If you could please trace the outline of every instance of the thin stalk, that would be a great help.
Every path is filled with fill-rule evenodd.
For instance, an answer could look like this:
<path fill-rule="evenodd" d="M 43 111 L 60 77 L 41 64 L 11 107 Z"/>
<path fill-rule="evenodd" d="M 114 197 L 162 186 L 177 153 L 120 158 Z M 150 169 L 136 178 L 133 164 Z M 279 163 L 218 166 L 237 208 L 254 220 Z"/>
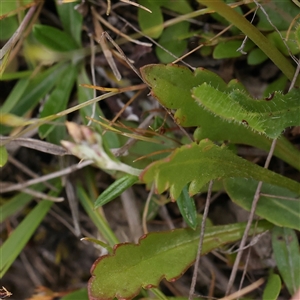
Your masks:
<path fill-rule="evenodd" d="M 192 281 L 189 293 L 189 300 L 192 300 L 194 295 L 195 288 L 197 279 L 198 268 L 199 266 L 202 249 L 204 239 L 205 231 L 205 227 L 208 214 L 211 197 L 213 182 L 214 181 L 210 181 L 208 189 L 203 217 L 201 225 L 201 229 L 200 236 L 197 253 L 196 260 L 193 273 Z"/>
<path fill-rule="evenodd" d="M 243 250 L 245 247 L 249 232 L 255 213 L 258 202 L 260 197 L 260 193 L 263 182 L 261 181 L 260 181 L 257 186 L 257 187 L 252 204 L 252 205 L 249 217 L 246 228 L 245 229 L 244 234 L 239 247 L 240 251 L 238 251 L 233 267 L 230 277 L 226 292 L 227 296 L 230 292 L 232 288 L 237 272 L 239 265 L 243 252 Z M 272 157 L 273 155 L 277 140 L 278 139 L 274 139 L 273 141 L 265 163 L 264 168 L 268 168 Z"/>

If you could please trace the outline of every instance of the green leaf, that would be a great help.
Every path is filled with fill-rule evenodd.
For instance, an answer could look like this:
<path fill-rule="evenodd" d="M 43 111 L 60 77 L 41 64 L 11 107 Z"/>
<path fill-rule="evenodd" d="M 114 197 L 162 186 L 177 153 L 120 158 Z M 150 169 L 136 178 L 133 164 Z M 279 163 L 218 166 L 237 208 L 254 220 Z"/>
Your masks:
<path fill-rule="evenodd" d="M 78 75 L 77 82 L 78 100 L 79 104 L 83 103 L 93 98 L 94 98 L 93 91 L 92 89 L 81 87 L 80 84 L 91 84 L 85 69 L 83 65 Z M 119 138 L 117 134 L 113 132 L 108 131 L 103 137 L 109 148 L 119 148 L 120 146 Z M 80 111 L 83 123 L 87 124 L 89 120 L 85 117 L 89 117 L 93 115 L 93 104 L 88 106 L 84 106 Z M 100 120 L 100 116 L 103 117 L 105 116 L 101 110 L 99 105 L 96 105 L 96 111 L 94 119 L 96 120 Z M 93 128 L 99 132 L 102 132 L 102 127 L 94 121 Z"/>
<path fill-rule="evenodd" d="M 88 196 L 81 185 L 77 185 L 77 194 L 81 204 L 92 221 L 98 229 L 101 234 L 108 242 L 110 246 L 112 246 L 117 243 L 118 243 L 118 239 L 115 236 L 104 217 L 103 216 L 99 211 L 94 209 L 94 204 L 90 198 Z"/>
<path fill-rule="evenodd" d="M 2 168 L 7 162 L 8 158 L 8 154 L 7 150 L 5 146 L 0 146 L 0 168 Z"/>
<path fill-rule="evenodd" d="M 255 100 L 240 90 L 224 91 L 219 90 L 207 83 L 203 83 L 203 84 L 193 89 L 192 93 L 197 102 L 213 114 L 221 117 L 230 122 L 235 122 L 243 126 L 250 127 L 257 132 L 265 134 L 270 138 L 278 138 L 284 129 L 288 127 L 300 125 L 300 104 L 299 100 L 300 96 L 300 91 L 296 89 L 291 90 L 288 94 L 283 95 L 279 92 L 274 92 L 270 98 L 266 98 L 262 100 Z"/>
<path fill-rule="evenodd" d="M 0 249 L 1 257 L 1 262 L 0 277 L 2 278 L 11 265 L 15 260 L 31 237 L 36 229 L 39 225 L 53 204 L 53 202 L 44 200 L 39 202 L 35 207 L 18 226 L 11 234 L 8 238 L 3 244 Z"/>
<path fill-rule="evenodd" d="M 198 144 L 194 143 L 177 148 L 171 155 L 164 159 L 158 161 L 151 164 L 141 173 L 140 180 L 148 184 L 154 181 L 156 186 L 157 192 L 161 193 L 170 187 L 170 194 L 173 199 L 177 199 L 185 185 L 191 182 L 189 189 L 189 194 L 194 195 L 207 183 L 211 180 L 230 178 L 248 178 L 257 180 L 287 188 L 299 194 L 300 192 L 300 183 L 297 182 L 268 170 L 239 157 L 229 150 L 224 147 L 219 147 L 208 140 L 203 140 Z"/>
<path fill-rule="evenodd" d="M 295 55 L 299 53 L 300 51 L 300 49 L 297 43 L 295 43 L 295 39 L 296 37 L 294 32 L 289 32 L 288 39 L 286 38 L 287 36 L 287 31 L 281 32 L 281 37 L 277 31 L 271 33 L 267 36 L 270 41 L 285 55 L 287 56 L 290 55 L 290 52 Z M 287 46 L 285 44 L 282 39 L 285 39 Z M 288 49 L 287 47 L 288 45 Z"/>
<path fill-rule="evenodd" d="M 32 75 L 32 70 L 24 70 L 26 71 L 11 72 L 7 72 L 1 75 L 0 80 L 1 81 L 6 81 L 22 79 L 22 78 L 29 77 Z"/>
<path fill-rule="evenodd" d="M 260 64 L 268 59 L 268 56 L 259 48 L 255 48 L 248 54 L 247 59 L 247 63 L 250 65 L 256 65 Z"/>
<path fill-rule="evenodd" d="M 237 40 L 231 40 L 233 41 L 229 41 L 219 42 L 214 49 L 213 54 L 213 58 L 218 59 L 229 58 L 233 58 L 242 56 L 242 53 L 236 50 L 239 49 L 241 46 L 242 42 Z M 244 51 L 247 51 L 245 48 Z"/>
<path fill-rule="evenodd" d="M 295 294 L 300 286 L 300 260 L 299 245 L 297 236 L 294 230 L 286 228 L 275 227 L 272 232 L 272 245 L 276 263 L 281 275 L 284 282 L 291 295 Z"/>
<path fill-rule="evenodd" d="M 42 100 L 42 99 L 53 87 L 60 77 L 61 73 L 67 68 L 69 64 L 57 64 L 49 68 L 45 71 L 37 75 L 30 82 L 27 86 L 25 90 L 17 104 L 11 109 L 11 113 L 21 116 L 25 115 L 28 111 L 36 106 L 38 102 Z"/>
<path fill-rule="evenodd" d="M 256 210 L 256 214 L 261 217 L 276 225 L 300 230 L 300 210 L 299 199 L 296 198 L 299 194 L 294 193 L 286 189 L 268 184 L 264 183 L 261 190 L 263 194 L 285 197 L 294 198 L 295 200 L 282 199 L 274 198 L 275 197 L 261 195 Z M 251 179 L 233 178 L 235 179 L 224 179 L 224 186 L 226 191 L 232 200 L 237 204 L 247 210 L 250 211 L 253 199 L 258 182 Z"/>
<path fill-rule="evenodd" d="M 16 195 L 8 200 L 1 199 L 1 203 L 3 203 L 0 207 L 1 214 L 0 215 L 0 223 L 4 222 L 7 218 L 18 212 L 22 209 L 31 201 L 33 197 L 32 196 L 25 193 L 19 193 Z M 35 191 L 42 191 L 44 187 L 45 186 L 41 184 L 39 185 L 35 185 L 33 186 Z"/>
<path fill-rule="evenodd" d="M 56 2 L 56 7 L 62 24 L 65 32 L 71 36 L 76 42 L 77 46 L 81 46 L 81 40 L 82 22 L 83 18 L 82 16 L 75 8 L 79 1 L 74 1 L 71 3 L 64 3 L 62 4 L 57 1 Z"/>
<path fill-rule="evenodd" d="M 186 14 L 192 12 L 193 10 L 187 0 L 176 1 L 164 0 L 159 0 L 160 5 L 172 11 L 176 12 L 180 14 Z"/>
<path fill-rule="evenodd" d="M 189 187 L 185 186 L 182 191 L 180 195 L 177 199 L 176 201 L 181 214 L 187 225 L 193 229 L 196 229 L 197 225 L 197 212 L 194 200 L 193 198 L 189 196 L 188 192 L 188 188 Z"/>
<path fill-rule="evenodd" d="M 74 40 L 70 35 L 60 30 L 50 26 L 37 24 L 38 25 L 34 25 L 33 30 L 33 34 L 36 40 L 43 45 L 48 48 L 54 51 L 61 52 L 65 52 L 77 49 L 78 47 L 77 43 Z"/>
<path fill-rule="evenodd" d="M 158 42 L 161 46 L 165 48 L 178 57 L 181 56 L 186 49 L 187 45 L 186 35 L 188 34 L 190 26 L 188 22 L 180 22 L 165 29 L 162 34 Z M 156 53 L 160 61 L 164 63 L 174 62 L 175 58 L 169 54 L 163 49 L 159 47 L 156 47 Z"/>
<path fill-rule="evenodd" d="M 174 116 L 177 123 L 184 127 L 199 126 L 196 130 L 194 136 L 197 141 L 206 138 L 216 141 L 228 140 L 233 143 L 251 145 L 269 151 L 271 144 L 271 140 L 264 136 L 253 131 L 249 128 L 235 123 L 230 123 L 218 117 L 213 115 L 198 105 L 191 95 L 191 89 L 206 82 L 223 92 L 227 88 L 225 82 L 218 76 L 214 73 L 202 68 L 197 68 L 193 74 L 188 68 L 178 65 L 147 65 L 140 69 L 144 80 L 152 89 L 151 94 L 164 106 L 168 108 L 177 110 Z M 284 160 L 293 166 L 300 170 L 299 152 L 283 137 L 278 140 L 274 155 Z"/>
<path fill-rule="evenodd" d="M 300 48 L 300 24 L 296 27 L 295 32 L 295 37 L 299 50 Z"/>
<path fill-rule="evenodd" d="M 18 28 L 18 20 L 16 16 L 11 16 L 13 17 L 8 17 L 4 19 L 0 20 L 0 28 L 5 28 L 5 30 L 0 30 L 0 39 L 1 41 L 8 40 L 15 32 Z M 2 3 L 1 4 L 2 6 Z"/>
<path fill-rule="evenodd" d="M 138 177 L 128 174 L 127 174 L 122 177 L 118 179 L 112 184 L 102 193 L 98 197 L 95 202 L 95 208 L 97 208 L 100 206 L 102 206 L 107 203 L 119 196 L 121 194 L 135 183 L 138 181 Z"/>
<path fill-rule="evenodd" d="M 25 78 L 21 79 L 17 82 L 4 103 L 0 110 L 2 114 L 7 113 L 11 111 L 15 105 L 18 105 L 18 103 L 20 100 L 20 99 L 28 85 L 30 81 L 29 78 Z"/>
<path fill-rule="evenodd" d="M 92 276 L 88 283 L 89 298 L 95 300 L 110 300 L 115 297 L 119 299 L 131 299 L 138 294 L 141 288 L 149 289 L 158 286 L 159 282 L 164 278 L 171 282 L 179 278 L 193 263 L 196 257 L 199 238 L 199 230 L 185 229 L 174 229 L 176 230 L 156 233 L 151 233 L 140 238 L 138 245 L 134 244 L 119 244 L 115 246 L 113 254 L 100 257 L 94 264 L 91 270 Z M 216 248 L 229 243 L 239 240 L 242 236 L 245 228 L 245 224 L 232 224 L 234 225 L 216 226 L 210 226 L 206 228 L 202 251 L 202 255 L 207 253 Z M 257 227 L 253 226 L 250 231 L 250 235 L 261 233 L 270 228 L 270 223 L 264 221 L 260 221 Z"/>
<path fill-rule="evenodd" d="M 70 293 L 67 295 L 59 299 L 62 300 L 76 300 L 74 299 L 81 300 L 89 300 L 88 296 L 88 292 L 86 288 L 81 288 L 83 289 L 80 289 Z"/>
<path fill-rule="evenodd" d="M 178 109 L 174 116 L 177 123 L 184 127 L 196 126 L 200 126 L 199 120 L 210 114 L 206 112 L 191 98 L 191 89 L 205 82 L 211 82 L 225 89 L 226 85 L 222 79 L 214 73 L 207 70 L 198 68 L 193 74 L 188 68 L 182 66 L 170 64 L 168 65 L 148 65 L 141 68 L 141 74 L 144 80 L 152 89 L 151 95 L 158 99 L 161 104 L 171 109 Z"/>
<path fill-rule="evenodd" d="M 138 0 L 139 4 L 144 6 L 152 11 L 152 13 L 147 12 L 143 9 L 139 9 L 138 12 L 138 21 L 143 33 L 150 37 L 155 38 L 157 38 L 162 34 L 163 30 L 163 17 L 159 4 L 154 1 L 148 0 Z"/>
<path fill-rule="evenodd" d="M 21 8 L 24 8 L 25 10 L 26 5 L 33 4 L 34 2 L 34 0 L 22 0 L 22 6 L 20 6 L 20 3 L 16 1 L 1 1 L 0 10 L 0 17 L 7 14 L 13 15 L 18 13 Z"/>
<path fill-rule="evenodd" d="M 294 78 L 295 68 L 281 52 L 275 47 L 273 47 L 272 43 L 249 21 L 242 15 L 238 13 L 233 9 L 226 4 L 223 0 L 213 0 L 215 1 L 207 0 L 197 0 L 202 4 L 215 11 L 222 16 L 229 22 L 237 27 L 263 51 L 287 77 L 290 81 Z M 297 88 L 300 84 L 300 77 L 296 78 L 295 85 Z"/>
<path fill-rule="evenodd" d="M 73 86 L 77 77 L 78 68 L 70 63 L 67 68 L 61 73 L 54 90 L 53 91 L 50 96 L 45 103 L 41 112 L 40 117 L 41 118 L 55 114 L 64 110 L 67 106 Z M 45 138 L 53 129 L 57 127 L 57 124 L 46 124 L 39 127 L 39 134 L 41 138 Z M 55 121 L 57 122 L 61 122 L 61 118 Z"/>
<path fill-rule="evenodd" d="M 278 298 L 281 288 L 281 280 L 279 275 L 275 274 L 271 274 L 268 279 L 268 281 L 263 293 L 263 300 L 275 300 Z"/>
<path fill-rule="evenodd" d="M 292 1 L 273 1 L 269 2 L 264 2 L 263 7 L 267 15 L 260 9 L 256 12 L 259 18 L 259 21 L 256 27 L 261 30 L 266 31 L 274 31 L 274 26 L 278 30 L 287 30 L 294 18 L 299 12 L 299 7 Z M 269 20 L 272 20 L 272 24 L 271 24 Z"/>
<path fill-rule="evenodd" d="M 273 92 L 280 90 L 284 90 L 287 85 L 287 78 L 283 75 L 282 75 L 275 80 L 270 83 L 266 88 L 263 93 L 263 97 L 265 97 L 266 98 L 271 96 Z"/>
<path fill-rule="evenodd" d="M 89 300 L 88 296 L 88 292 L 86 288 L 81 288 L 83 289 L 80 289 L 70 293 L 67 295 L 59 299 L 62 300 L 76 300 L 74 299 L 81 300 Z"/>

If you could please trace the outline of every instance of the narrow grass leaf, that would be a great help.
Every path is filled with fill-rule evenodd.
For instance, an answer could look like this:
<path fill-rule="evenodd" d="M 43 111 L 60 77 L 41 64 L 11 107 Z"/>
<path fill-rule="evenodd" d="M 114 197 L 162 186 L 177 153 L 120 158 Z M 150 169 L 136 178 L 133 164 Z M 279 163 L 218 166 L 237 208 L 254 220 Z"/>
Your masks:
<path fill-rule="evenodd" d="M 60 112 L 66 109 L 70 96 L 73 87 L 76 79 L 78 69 L 75 65 L 70 64 L 61 74 L 59 79 L 53 91 L 50 96 L 47 100 L 43 107 L 43 109 L 40 115 L 40 119 Z M 41 138 L 45 138 L 58 124 L 45 124 L 39 127 L 39 133 Z M 59 122 L 59 119 L 55 121 Z"/>
<path fill-rule="evenodd" d="M 138 181 L 138 177 L 128 174 L 127 174 L 122 177 L 118 179 L 112 184 L 103 192 L 98 197 L 95 202 L 95 208 L 97 208 L 100 206 L 102 206 L 107 203 L 114 199 L 120 195 L 131 186 Z"/>
<path fill-rule="evenodd" d="M 108 251 L 108 253 L 112 253 L 113 252 L 113 248 L 107 244 L 101 241 L 94 238 L 86 237 L 84 238 L 82 238 L 81 241 L 87 241 L 93 243 L 94 243 L 102 247 Z"/>
<path fill-rule="evenodd" d="M 94 204 L 87 194 L 84 190 L 82 186 L 78 185 L 77 188 L 77 194 L 79 198 L 80 202 L 91 219 L 94 224 L 98 229 L 99 231 L 107 241 L 111 247 L 118 243 L 118 239 L 117 239 L 104 218 L 100 213 L 99 210 L 95 210 L 94 208 Z"/>
<path fill-rule="evenodd" d="M 18 103 L 20 99 L 28 85 L 30 81 L 29 78 L 24 78 L 22 79 L 21 79 L 17 82 L 9 95 L 4 103 L 0 109 L 0 110 L 2 114 L 10 112 L 13 107 Z"/>
<path fill-rule="evenodd" d="M 42 99 L 53 87 L 60 77 L 62 73 L 69 65 L 65 63 L 61 63 L 49 68 L 45 71 L 40 73 L 30 80 L 30 82 L 24 92 L 21 96 L 17 104 L 11 109 L 11 113 L 21 116 L 25 115 L 29 110 L 34 108 Z"/>
<path fill-rule="evenodd" d="M 299 244 L 297 236 L 294 230 L 286 228 L 275 227 L 272 232 L 272 243 L 275 260 L 283 280 L 288 290 L 291 295 L 295 294 L 300 286 L 300 261 Z"/>
<path fill-rule="evenodd" d="M 3 244 L 0 249 L 1 257 L 1 264 L 0 277 L 2 278 L 11 265 L 23 249 L 49 210 L 54 203 L 50 201 L 43 200 L 35 206 L 35 207 L 25 218 L 11 234 L 8 238 Z"/>
<path fill-rule="evenodd" d="M 1 201 L 2 205 L 0 207 L 1 214 L 0 215 L 0 223 L 4 222 L 7 218 L 11 216 L 21 210 L 31 201 L 32 201 L 32 196 L 25 193 L 19 193 L 10 199 L 6 199 L 2 198 Z M 35 185 L 33 186 L 35 191 L 42 191 L 44 186 L 45 185 Z"/>
<path fill-rule="evenodd" d="M 7 162 L 8 158 L 8 154 L 7 150 L 5 146 L 0 146 L 0 168 L 2 168 Z"/>
<path fill-rule="evenodd" d="M 188 192 L 188 188 L 189 187 L 185 186 L 182 191 L 180 195 L 177 199 L 176 201 L 181 214 L 183 218 L 187 225 L 193 229 L 196 229 L 197 225 L 197 212 L 194 200 L 193 198 L 189 196 Z"/>
<path fill-rule="evenodd" d="M 61 4 L 60 5 L 58 1 L 56 1 L 56 8 L 61 21 L 65 32 L 71 36 L 78 46 L 82 45 L 81 44 L 82 22 L 83 18 L 82 15 L 74 8 L 79 4 L 74 1 L 71 3 L 67 3 Z"/>
<path fill-rule="evenodd" d="M 171 282 L 177 280 L 193 263 L 196 257 L 199 239 L 199 230 L 185 229 L 177 229 L 170 231 L 151 233 L 140 238 L 139 244 L 120 244 L 114 247 L 114 254 L 100 257 L 94 264 L 91 270 L 92 276 L 88 284 L 88 290 L 90 299 L 97 300 L 111 300 L 115 298 L 122 299 L 131 299 L 137 295 L 141 288 L 148 289 L 158 286 L 159 282 L 164 278 Z M 240 224 L 236 224 L 221 226 L 210 226 L 206 228 L 202 251 L 203 255 L 218 247 L 238 240 L 242 237 L 246 224 Z M 257 226 L 252 226 L 249 234 L 258 234 L 273 227 L 267 221 L 260 221 Z"/>
<path fill-rule="evenodd" d="M 268 281 L 263 293 L 263 300 L 277 300 L 281 289 L 281 280 L 279 275 L 275 274 L 271 274 L 268 279 Z"/>
<path fill-rule="evenodd" d="M 77 49 L 78 47 L 77 43 L 74 40 L 70 35 L 65 32 L 50 26 L 46 25 L 36 24 L 33 28 L 33 34 L 36 40 L 43 45 L 49 49 L 54 51 L 61 52 L 65 52 Z"/>
<path fill-rule="evenodd" d="M 284 188 L 264 183 L 261 189 L 261 194 L 271 195 L 267 196 L 261 195 L 256 210 L 256 214 L 261 217 L 276 225 L 300 230 L 300 203 L 299 194 L 294 193 Z M 258 183 L 258 181 L 252 179 L 234 178 L 232 179 L 224 179 L 224 186 L 227 193 L 234 202 L 238 205 L 249 211 L 251 210 L 253 199 Z M 295 200 L 280 199 L 275 197 L 288 197 Z"/>
<path fill-rule="evenodd" d="M 84 67 L 82 67 L 78 75 L 77 81 L 78 101 L 81 104 L 83 104 L 94 97 L 92 89 L 85 88 L 79 85 L 82 84 L 91 84 L 90 80 L 88 76 Z M 88 121 L 87 117 L 91 118 L 92 117 L 97 120 L 100 120 L 100 116 L 105 117 L 99 105 L 94 104 L 85 106 L 80 109 L 80 114 L 82 118 L 84 124 L 87 124 L 89 120 Z M 118 135 L 115 133 L 108 130 L 104 136 L 103 134 L 103 140 L 105 140 L 109 148 L 120 148 L 120 143 Z M 102 132 L 103 130 L 102 126 L 96 122 L 93 123 L 93 128 L 99 132 Z M 93 105 L 94 105 L 95 111 L 93 114 Z"/>

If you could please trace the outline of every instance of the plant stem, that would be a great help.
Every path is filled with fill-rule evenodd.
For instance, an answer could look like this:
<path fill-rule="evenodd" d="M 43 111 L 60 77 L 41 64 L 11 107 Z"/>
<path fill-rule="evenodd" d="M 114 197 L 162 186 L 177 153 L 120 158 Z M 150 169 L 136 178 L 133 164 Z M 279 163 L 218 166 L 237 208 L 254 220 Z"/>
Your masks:
<path fill-rule="evenodd" d="M 207 194 L 206 200 L 205 207 L 202 220 L 201 227 L 200 237 L 198 247 L 195 265 L 194 266 L 192 281 L 189 293 L 189 300 L 192 300 L 193 298 L 194 293 L 196 284 L 197 276 L 200 260 L 203 243 L 204 239 L 205 229 L 206 222 L 208 214 L 212 191 L 213 181 L 210 181 Z"/>
<path fill-rule="evenodd" d="M 236 276 L 239 265 L 243 252 L 243 250 L 245 247 L 249 232 L 255 213 L 258 202 L 260 197 L 260 193 L 263 182 L 261 180 L 258 184 L 254 197 L 249 217 L 244 233 L 243 237 L 240 244 L 239 250 L 236 257 L 227 287 L 226 294 L 227 295 L 230 293 Z M 273 155 L 277 140 L 278 139 L 274 139 L 273 141 L 265 163 L 264 168 L 268 168 L 272 157 Z"/>

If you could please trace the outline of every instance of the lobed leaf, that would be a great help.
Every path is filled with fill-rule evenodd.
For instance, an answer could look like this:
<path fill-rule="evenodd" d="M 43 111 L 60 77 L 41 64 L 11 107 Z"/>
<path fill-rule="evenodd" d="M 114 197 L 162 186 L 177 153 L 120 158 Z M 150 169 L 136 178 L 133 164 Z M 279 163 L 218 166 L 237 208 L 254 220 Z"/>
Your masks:
<path fill-rule="evenodd" d="M 294 89 L 285 95 L 275 91 L 270 97 L 262 100 L 255 100 L 248 95 L 243 91 L 237 89 L 228 92 L 221 91 L 207 83 L 203 83 L 203 84 L 193 89 L 192 94 L 198 103 L 211 113 L 220 117 L 230 122 L 235 122 L 250 128 L 271 138 L 278 138 L 284 129 L 290 126 L 300 125 L 300 101 L 299 103 L 300 92 L 298 89 Z"/>
<path fill-rule="evenodd" d="M 300 287 L 300 260 L 299 245 L 297 236 L 294 230 L 286 228 L 275 227 L 272 232 L 272 244 L 276 263 L 281 275 L 283 280 L 285 283 L 287 288 L 291 295 L 295 294 Z"/>
<path fill-rule="evenodd" d="M 190 195 L 196 194 L 203 186 L 211 180 L 230 178 L 247 178 L 265 182 L 287 188 L 298 194 L 300 193 L 300 184 L 290 179 L 263 168 L 237 156 L 232 152 L 224 147 L 219 147 L 208 140 L 203 140 L 198 144 L 194 143 L 177 148 L 169 157 L 150 164 L 140 175 L 141 181 L 149 184 L 154 181 L 159 194 L 170 188 L 171 197 L 175 199 L 179 196 L 183 188 L 186 184 L 190 183 L 189 190 Z"/>
<path fill-rule="evenodd" d="M 140 238 L 139 244 L 119 244 L 115 246 L 113 254 L 100 257 L 94 264 L 91 270 L 92 276 L 88 283 L 89 300 L 111 300 L 115 297 L 119 299 L 131 299 L 138 294 L 141 288 L 149 289 L 157 286 L 164 277 L 169 281 L 174 281 L 180 277 L 193 263 L 196 257 L 199 237 L 199 230 L 185 229 L 176 229 L 171 231 L 151 233 Z M 238 240 L 242 237 L 246 224 L 233 224 L 224 226 L 207 226 L 202 251 L 203 255 L 218 247 Z M 258 234 L 271 228 L 270 222 L 260 221 L 257 226 L 252 227 L 249 234 Z"/>
<path fill-rule="evenodd" d="M 249 128 L 232 122 L 230 123 L 217 116 L 213 115 L 200 106 L 196 102 L 191 95 L 192 88 L 196 87 L 206 82 L 220 91 L 224 91 L 228 88 L 223 80 L 214 73 L 202 68 L 197 68 L 193 73 L 188 68 L 177 65 L 148 65 L 141 68 L 141 74 L 144 80 L 151 88 L 151 94 L 165 107 L 176 110 L 174 117 L 177 123 L 184 127 L 198 126 L 194 134 L 195 139 L 199 141 L 200 139 L 208 138 L 214 141 L 218 141 L 227 140 L 234 143 L 251 145 L 269 151 L 271 144 L 271 140 L 265 136 L 253 131 Z M 278 141 L 274 154 L 300 170 L 299 152 L 283 136 Z"/>

